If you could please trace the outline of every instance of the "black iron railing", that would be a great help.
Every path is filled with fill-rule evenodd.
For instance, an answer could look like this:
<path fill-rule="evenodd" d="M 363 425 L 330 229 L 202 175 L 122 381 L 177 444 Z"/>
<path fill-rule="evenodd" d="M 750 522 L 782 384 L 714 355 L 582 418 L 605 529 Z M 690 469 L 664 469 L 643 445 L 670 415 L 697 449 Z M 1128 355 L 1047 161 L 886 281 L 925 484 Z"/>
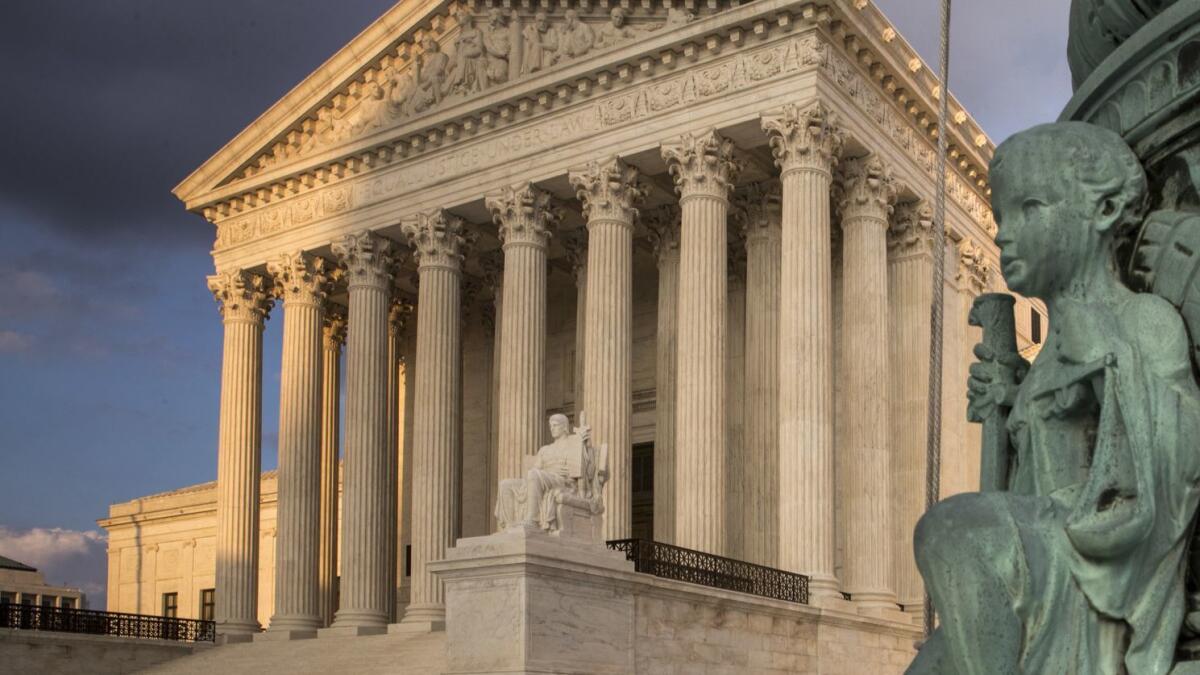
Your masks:
<path fill-rule="evenodd" d="M 808 604 L 808 576 L 648 540 L 639 539 L 609 540 L 606 545 L 611 549 L 624 552 L 627 559 L 635 563 L 635 571 L 660 577 L 798 603 Z"/>
<path fill-rule="evenodd" d="M 192 642 L 215 641 L 215 622 L 134 614 L 6 603 L 0 605 L 0 628 L 6 628 L 155 639 Z"/>

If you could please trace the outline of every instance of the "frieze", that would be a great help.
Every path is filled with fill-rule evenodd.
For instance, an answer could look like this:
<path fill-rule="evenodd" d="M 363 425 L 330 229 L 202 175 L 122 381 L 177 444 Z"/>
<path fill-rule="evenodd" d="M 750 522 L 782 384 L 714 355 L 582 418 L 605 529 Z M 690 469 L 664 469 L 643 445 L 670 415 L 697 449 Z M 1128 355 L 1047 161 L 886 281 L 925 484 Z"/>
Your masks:
<path fill-rule="evenodd" d="M 582 137 L 638 121 L 815 67 L 820 68 L 865 111 L 870 111 L 875 121 L 932 179 L 936 177 L 935 153 L 930 142 L 914 129 L 911 123 L 871 87 L 856 70 L 818 34 L 807 33 L 754 48 L 741 50 L 710 64 L 685 70 L 666 78 L 628 87 L 588 102 L 584 107 L 548 118 L 537 124 L 482 138 L 438 156 L 407 163 L 381 176 L 355 178 L 218 222 L 215 249 L 221 250 L 308 223 L 478 171 L 482 167 L 491 166 L 548 150 Z M 947 191 L 949 198 L 968 212 L 977 223 L 995 234 L 989 206 L 953 169 L 948 169 Z"/>

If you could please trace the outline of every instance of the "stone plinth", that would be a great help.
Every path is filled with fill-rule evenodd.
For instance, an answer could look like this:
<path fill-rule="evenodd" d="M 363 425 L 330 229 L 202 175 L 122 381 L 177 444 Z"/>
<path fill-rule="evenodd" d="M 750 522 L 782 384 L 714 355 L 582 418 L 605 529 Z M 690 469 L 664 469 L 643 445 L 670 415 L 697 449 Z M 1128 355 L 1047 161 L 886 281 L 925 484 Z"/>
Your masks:
<path fill-rule="evenodd" d="M 634 566 L 619 553 L 607 550 L 601 542 L 584 537 L 557 536 L 532 528 L 514 528 L 494 535 L 459 540 L 457 546 L 447 551 L 447 559 L 429 564 L 445 586 L 448 667 L 446 673 L 634 673 L 633 629 L 635 614 L 634 593 L 625 579 Z"/>

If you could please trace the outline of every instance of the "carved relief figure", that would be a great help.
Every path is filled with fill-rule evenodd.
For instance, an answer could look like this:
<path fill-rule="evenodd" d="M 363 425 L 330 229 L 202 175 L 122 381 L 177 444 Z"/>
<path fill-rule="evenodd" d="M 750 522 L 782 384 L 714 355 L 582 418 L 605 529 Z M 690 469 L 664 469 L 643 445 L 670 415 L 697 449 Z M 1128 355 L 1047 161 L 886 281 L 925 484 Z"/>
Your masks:
<path fill-rule="evenodd" d="M 456 40 L 454 56 L 447 70 L 447 83 L 445 93 L 453 93 L 459 95 L 467 95 L 482 91 L 487 80 L 487 61 L 484 57 L 485 51 L 482 32 L 476 27 L 474 16 L 465 12 L 460 15 L 461 31 Z"/>
<path fill-rule="evenodd" d="M 520 524 L 555 532 L 563 526 L 559 518 L 560 506 L 587 510 L 591 514 L 602 513 L 602 490 L 608 476 L 604 448 L 596 448 L 590 444 L 590 429 L 584 424 L 571 433 L 568 417 L 556 414 L 550 417 L 549 424 L 553 442 L 539 449 L 524 479 L 501 480 L 495 512 L 501 531 Z"/>
<path fill-rule="evenodd" d="M 428 36 L 420 42 L 423 50 L 414 64 L 414 74 L 411 79 L 413 89 L 407 99 L 402 105 L 404 114 L 409 115 L 423 111 L 441 102 L 446 87 L 449 64 L 449 57 L 440 51 L 440 43 Z"/>
<path fill-rule="evenodd" d="M 503 12 L 498 8 L 494 8 L 489 11 L 488 28 L 483 34 L 483 41 L 486 57 L 486 80 L 483 88 L 508 81 L 509 61 L 512 46 L 512 42 Z"/>
<path fill-rule="evenodd" d="M 525 26 L 522 31 L 523 41 L 523 47 L 522 74 L 531 73 L 554 65 L 559 57 L 560 38 L 558 29 L 551 25 L 547 18 L 545 12 L 540 11 L 535 14 L 533 21 Z"/>
<path fill-rule="evenodd" d="M 914 539 L 917 563 L 942 621 L 909 669 L 909 673 L 1169 673 L 1185 611 L 1185 555 L 1200 498 L 1200 393 L 1191 368 L 1189 338 L 1180 313 L 1164 298 L 1130 291 L 1117 271 L 1117 241 L 1143 222 L 1148 180 L 1137 157 L 1116 133 L 1079 121 L 1039 126 L 1014 136 L 997 149 L 990 171 L 1003 274 L 1011 290 L 1046 301 L 1053 330 L 1031 366 L 1016 354 L 1011 302 L 1004 312 L 987 311 L 988 304 L 1006 296 L 982 295 L 972 313 L 985 332 L 969 377 L 969 416 L 985 424 L 980 493 L 955 495 L 932 508 L 918 523 Z"/>
<path fill-rule="evenodd" d="M 564 25 L 562 30 L 561 55 L 568 58 L 574 58 L 586 54 L 593 46 L 595 39 L 592 29 L 585 23 L 579 20 L 577 10 L 569 9 L 564 14 Z"/>
<path fill-rule="evenodd" d="M 360 101 L 353 111 L 343 119 L 340 131 L 337 135 L 340 139 L 359 135 L 376 128 L 382 126 L 389 111 L 388 98 L 384 87 L 377 82 L 373 81 L 367 83 Z"/>
<path fill-rule="evenodd" d="M 610 22 L 596 29 L 594 47 L 607 47 L 636 38 L 642 32 L 627 23 L 627 10 L 621 7 L 614 7 L 610 13 Z"/>

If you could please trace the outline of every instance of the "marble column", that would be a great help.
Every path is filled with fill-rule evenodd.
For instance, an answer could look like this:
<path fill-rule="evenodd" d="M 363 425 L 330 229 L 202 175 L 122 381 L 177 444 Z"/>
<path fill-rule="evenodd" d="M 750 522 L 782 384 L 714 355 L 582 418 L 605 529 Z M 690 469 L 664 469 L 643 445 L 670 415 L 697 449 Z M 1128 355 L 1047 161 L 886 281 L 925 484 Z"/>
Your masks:
<path fill-rule="evenodd" d="M 677 205 L 669 204 L 644 214 L 642 220 L 650 232 L 657 262 L 658 278 L 656 344 L 654 471 L 654 540 L 663 543 L 674 543 L 676 520 L 676 449 L 678 310 L 680 253 L 679 249 L 680 211 Z"/>
<path fill-rule="evenodd" d="M 500 350 L 498 354 L 500 378 L 498 430 L 499 444 L 499 479 L 523 478 L 523 458 L 541 447 L 545 433 L 546 271 L 546 252 L 549 239 L 559 217 L 550 204 L 551 196 L 527 182 L 486 197 L 485 204 L 492 212 L 503 247 L 503 303 L 510 319 L 501 325 Z"/>
<path fill-rule="evenodd" d="M 892 569 L 889 434 L 888 418 L 889 372 L 888 367 L 887 232 L 896 190 L 889 168 L 875 154 L 843 163 L 839 210 L 843 239 L 843 314 L 846 357 L 845 389 L 847 400 L 853 402 L 846 421 L 846 446 L 840 450 L 846 455 L 847 474 L 844 588 L 861 607 L 896 607 Z"/>
<path fill-rule="evenodd" d="M 960 314 L 957 319 L 961 326 L 960 360 L 963 370 L 958 382 L 953 386 L 964 389 L 969 373 L 969 365 L 975 361 L 974 347 L 982 341 L 982 333 L 979 327 L 969 325 L 967 318 L 975 300 L 981 293 L 992 291 L 993 272 L 982 247 L 969 238 L 964 238 L 958 245 L 958 281 Z M 979 489 L 982 436 L 982 425 L 968 422 L 962 426 L 963 440 L 960 450 L 964 461 L 962 476 L 971 491 Z M 964 392 L 964 412 L 966 405 Z"/>
<path fill-rule="evenodd" d="M 388 569 L 388 527 L 395 529 L 394 500 L 389 501 L 389 470 L 396 465 L 389 459 L 388 422 L 388 318 L 394 265 L 392 241 L 364 230 L 332 245 L 346 273 L 349 297 L 346 361 L 345 443 L 340 604 L 331 630 L 355 634 L 366 634 L 385 631 L 390 609 L 386 604 L 392 572 Z"/>
<path fill-rule="evenodd" d="M 499 409 L 500 373 L 498 356 L 501 348 L 501 328 L 503 297 L 503 252 L 494 250 L 480 254 L 480 265 L 484 273 L 484 282 L 491 295 L 491 303 L 492 367 L 490 372 L 491 384 L 490 394 L 492 403 L 489 413 L 487 494 L 489 533 L 497 530 L 497 524 L 494 508 L 496 502 L 499 477 Z"/>
<path fill-rule="evenodd" d="M 587 254 L 587 229 L 577 230 L 561 239 L 567 252 L 576 286 L 575 356 L 573 362 L 573 390 L 571 394 L 575 412 L 577 413 L 581 410 L 584 388 L 584 373 L 586 342 Z"/>
<path fill-rule="evenodd" d="M 590 163 L 583 171 L 569 172 L 568 177 L 581 203 L 588 230 L 588 280 L 585 305 L 584 390 L 582 405 L 577 409 L 586 415 L 593 444 L 607 445 L 609 479 L 605 487 L 604 538 L 608 540 L 631 537 L 632 393 L 632 235 L 637 206 L 645 195 L 637 170 L 614 157 Z"/>
<path fill-rule="evenodd" d="M 744 546 L 746 532 L 744 526 L 747 509 L 745 490 L 745 481 L 749 473 L 744 443 L 746 353 L 745 355 L 747 290 L 746 281 L 746 249 L 745 240 L 739 227 L 730 227 L 727 236 L 727 281 L 728 287 L 727 308 L 725 392 L 726 429 L 725 500 L 726 535 L 724 556 L 746 561 Z"/>
<path fill-rule="evenodd" d="M 215 618 L 218 634 L 235 639 L 258 632 L 260 627 L 257 617 L 259 513 L 261 446 L 262 333 L 265 319 L 274 302 L 265 277 L 240 270 L 208 276 L 207 284 L 219 304 L 224 326 L 218 448 L 217 493 Z"/>
<path fill-rule="evenodd" d="M 722 554 L 726 535 L 725 508 L 726 399 L 727 227 L 728 195 L 741 166 L 733 159 L 734 144 L 711 130 L 696 134 L 686 134 L 660 149 L 680 195 L 681 221 L 678 327 L 678 357 L 676 449 L 676 545 L 715 554 Z"/>
<path fill-rule="evenodd" d="M 340 360 L 346 334 L 346 323 L 344 309 L 329 307 L 326 311 L 323 333 L 323 340 L 320 509 L 320 548 L 318 568 L 319 603 L 322 626 L 331 625 L 337 606 L 339 500 L 340 394 Z"/>
<path fill-rule="evenodd" d="M 744 507 L 741 524 L 744 533 L 743 552 L 746 561 L 776 568 L 778 562 L 779 528 L 779 340 L 781 261 L 781 189 L 778 180 L 753 185 L 738 197 L 736 208 L 745 235 L 746 259 L 746 281 L 744 453 L 746 467 L 743 482 Z"/>
<path fill-rule="evenodd" d="M 283 300 L 283 329 L 278 448 L 278 495 L 274 611 L 268 631 L 273 633 L 312 634 L 321 626 L 319 598 L 320 482 L 321 448 L 322 336 L 325 302 L 331 282 L 325 259 L 301 252 L 283 254 L 266 266 L 273 277 L 277 297 Z"/>
<path fill-rule="evenodd" d="M 412 305 L 403 299 L 397 297 L 392 299 L 388 317 L 388 379 L 387 386 L 388 468 L 387 503 L 395 505 L 395 509 L 389 509 L 385 516 L 391 520 L 385 526 L 389 535 L 386 547 L 388 556 L 387 567 L 389 574 L 386 603 L 389 610 L 389 622 L 397 620 L 397 603 L 398 581 L 397 571 L 399 551 L 399 514 L 402 502 L 400 493 L 402 478 L 403 401 L 403 367 L 401 361 L 405 325 L 413 311 Z"/>
<path fill-rule="evenodd" d="M 420 278 L 417 308 L 417 359 L 414 398 L 413 530 L 411 600 L 402 622 L 417 630 L 432 630 L 444 627 L 445 607 L 442 584 L 428 569 L 429 562 L 443 558 L 456 539 L 459 507 L 457 455 L 461 430 L 459 414 L 461 380 L 460 335 L 460 302 L 461 266 L 465 245 L 463 220 L 438 209 L 404 223 L 404 230 L 417 257 Z"/>
<path fill-rule="evenodd" d="M 398 530 L 399 534 L 397 567 L 396 571 L 398 591 L 396 615 L 399 620 L 403 615 L 403 609 L 410 602 L 411 578 L 409 571 L 408 558 L 412 540 L 413 502 L 413 431 L 416 353 L 415 306 L 414 314 L 405 326 L 401 366 L 403 376 L 402 405 L 403 415 L 401 422 L 403 437 L 400 452 Z"/>
<path fill-rule="evenodd" d="M 933 265 L 933 214 L 929 206 L 916 202 L 907 202 L 896 207 L 888 234 L 888 261 L 887 284 L 889 317 L 888 334 L 890 386 L 888 409 L 891 445 L 890 466 L 890 494 L 892 563 L 897 602 L 907 610 L 919 612 L 923 610 L 924 589 L 912 551 L 913 530 L 925 507 L 930 331 L 930 314 L 933 297 L 931 282 Z"/>
<path fill-rule="evenodd" d="M 834 425 L 830 200 L 832 169 L 844 141 L 836 116 L 819 102 L 805 107 L 790 105 L 761 119 L 777 164 L 781 170 L 782 193 L 779 334 L 779 421 L 778 496 L 779 520 L 778 567 L 810 576 L 811 595 L 841 597 L 835 573 L 834 500 Z"/>

